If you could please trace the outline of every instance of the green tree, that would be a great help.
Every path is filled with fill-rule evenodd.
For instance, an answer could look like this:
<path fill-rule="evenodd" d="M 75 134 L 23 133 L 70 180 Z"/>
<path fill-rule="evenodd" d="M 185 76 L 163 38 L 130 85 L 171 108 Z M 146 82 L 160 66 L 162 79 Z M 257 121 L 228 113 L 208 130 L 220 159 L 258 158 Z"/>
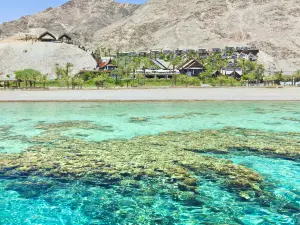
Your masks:
<path fill-rule="evenodd" d="M 31 88 L 34 84 L 34 88 L 36 86 L 36 82 L 38 77 L 42 75 L 41 74 L 39 71 L 32 69 L 25 69 L 23 70 L 15 71 L 16 79 L 18 79 L 19 86 L 21 81 L 25 81 L 26 85 L 26 89 L 28 86 L 28 82 L 30 85 Z"/>
<path fill-rule="evenodd" d="M 104 85 L 107 80 L 108 80 L 109 76 L 109 74 L 107 73 L 99 73 L 94 79 L 93 77 L 93 81 L 94 81 L 97 88 L 98 90 L 100 86 L 103 88 L 104 88 Z"/>
<path fill-rule="evenodd" d="M 275 75 L 275 82 L 278 84 L 280 84 L 280 82 L 285 81 L 285 78 L 282 71 L 276 74 Z"/>
<path fill-rule="evenodd" d="M 293 76 L 295 82 L 298 81 L 300 81 L 300 70 L 297 70 Z"/>
<path fill-rule="evenodd" d="M 191 85 L 195 85 L 198 81 L 199 83 L 199 78 L 197 77 L 195 77 L 187 75 L 179 75 L 179 78 L 178 79 L 187 87 Z"/>
<path fill-rule="evenodd" d="M 71 78 L 71 71 L 73 67 L 73 64 L 69 63 L 67 63 L 65 67 L 56 67 L 56 73 L 57 79 L 60 83 L 64 84 L 66 83 L 68 89 L 69 89 L 70 83 L 71 81 L 71 83 L 75 80 Z"/>

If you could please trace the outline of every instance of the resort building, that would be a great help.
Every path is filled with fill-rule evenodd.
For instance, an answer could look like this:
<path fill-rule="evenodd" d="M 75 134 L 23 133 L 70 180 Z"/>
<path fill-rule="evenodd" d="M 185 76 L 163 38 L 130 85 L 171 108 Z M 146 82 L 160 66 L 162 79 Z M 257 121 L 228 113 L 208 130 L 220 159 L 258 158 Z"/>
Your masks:
<path fill-rule="evenodd" d="M 183 50 L 177 49 L 174 51 L 175 55 L 179 56 L 183 55 Z"/>
<path fill-rule="evenodd" d="M 173 54 L 174 52 L 172 50 L 166 49 L 162 51 L 164 52 L 162 53 L 167 54 Z"/>
<path fill-rule="evenodd" d="M 241 59 L 249 60 L 248 59 L 248 55 L 242 52 L 243 53 L 239 54 L 238 58 Z"/>
<path fill-rule="evenodd" d="M 110 58 L 111 59 L 104 61 L 103 59 L 99 59 L 101 60 L 99 61 L 97 67 L 99 70 L 103 70 L 109 72 L 110 72 L 116 69 L 117 67 L 117 66 L 112 64 L 112 59 Z"/>
<path fill-rule="evenodd" d="M 230 59 L 235 60 L 238 58 L 238 54 L 233 54 L 230 58 Z"/>
<path fill-rule="evenodd" d="M 162 69 L 156 70 L 151 70 L 148 69 L 144 70 L 138 70 L 137 69 L 136 74 L 145 74 L 145 77 L 148 78 L 156 78 L 161 79 L 159 78 L 169 79 L 176 75 L 180 74 L 179 70 L 160 70 Z"/>
<path fill-rule="evenodd" d="M 147 57 L 149 55 L 147 51 L 141 51 L 137 53 L 139 54 L 138 55 L 141 57 Z"/>
<path fill-rule="evenodd" d="M 157 66 L 160 70 L 168 70 L 172 69 L 172 67 L 171 63 L 160 59 L 151 59 L 152 63 Z"/>
<path fill-rule="evenodd" d="M 230 66 L 222 70 L 223 75 L 234 77 L 234 78 L 239 79 L 242 77 L 243 73 L 242 68 L 238 67 L 232 67 Z"/>
<path fill-rule="evenodd" d="M 230 52 L 234 52 L 236 49 L 233 47 L 225 47 L 225 50 L 228 54 Z"/>
<path fill-rule="evenodd" d="M 159 50 L 150 50 L 150 57 L 152 58 L 156 58 L 160 53 L 161 55 L 161 51 Z"/>
<path fill-rule="evenodd" d="M 63 43 L 73 44 L 72 39 L 69 35 L 65 34 L 61 35 L 58 39 L 58 41 L 62 42 Z"/>
<path fill-rule="evenodd" d="M 251 53 L 253 55 L 257 56 L 259 52 L 259 50 L 257 49 L 243 49 L 241 50 L 237 50 L 238 53 L 242 53 L 247 54 L 247 55 Z"/>
<path fill-rule="evenodd" d="M 248 59 L 251 61 L 257 61 L 257 56 L 252 53 L 251 52 L 248 56 Z"/>
<path fill-rule="evenodd" d="M 220 48 L 212 48 L 212 53 L 221 53 L 222 51 L 222 49 Z"/>
<path fill-rule="evenodd" d="M 222 75 L 222 70 L 217 70 L 213 71 L 214 72 L 210 75 L 214 78 L 218 78 L 217 77 Z"/>
<path fill-rule="evenodd" d="M 139 56 L 138 55 L 138 53 L 133 51 L 131 52 L 130 53 L 129 51 L 128 56 L 133 57 Z"/>
<path fill-rule="evenodd" d="M 129 52 L 119 52 L 118 55 L 121 56 L 129 56 Z"/>
<path fill-rule="evenodd" d="M 208 57 L 209 55 L 209 51 L 206 49 L 200 49 L 198 50 L 199 56 L 200 57 Z"/>
<path fill-rule="evenodd" d="M 184 49 L 182 50 L 183 54 L 194 53 L 196 53 L 196 50 L 192 49 Z"/>
<path fill-rule="evenodd" d="M 197 76 L 201 73 L 205 71 L 205 70 L 202 64 L 196 60 L 195 59 L 191 59 L 187 61 L 182 65 L 178 67 L 178 71 L 179 70 L 181 74 L 186 74 L 190 76 Z"/>
<path fill-rule="evenodd" d="M 228 58 L 231 57 L 227 54 L 225 52 L 222 56 L 222 58 L 223 60 Z"/>
<path fill-rule="evenodd" d="M 38 40 L 42 42 L 56 42 L 57 39 L 56 38 L 53 34 L 47 31 L 45 32 L 39 36 Z"/>

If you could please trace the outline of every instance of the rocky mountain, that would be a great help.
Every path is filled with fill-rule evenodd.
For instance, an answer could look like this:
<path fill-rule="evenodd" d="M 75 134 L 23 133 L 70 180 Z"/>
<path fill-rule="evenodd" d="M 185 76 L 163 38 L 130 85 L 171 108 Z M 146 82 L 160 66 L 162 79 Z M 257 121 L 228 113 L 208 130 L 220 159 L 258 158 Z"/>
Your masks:
<path fill-rule="evenodd" d="M 269 0 L 150 0 L 142 6 L 116 3 L 112 0 L 73 0 L 60 7 L 53 9 L 49 9 L 36 15 L 24 17 L 19 20 L 0 25 L 1 35 L 8 36 L 34 28 L 40 27 L 57 32 L 67 31 L 74 34 L 77 39 L 92 49 L 98 46 L 121 50 L 143 50 L 169 48 L 167 49 L 236 46 L 254 46 L 261 50 L 260 59 L 266 65 L 267 69 L 290 71 L 300 68 L 300 0 L 283 0 L 279 1 Z"/>
<path fill-rule="evenodd" d="M 94 45 L 100 44 L 127 50 L 131 49 L 168 48 L 172 49 L 181 48 L 218 47 L 247 45 L 245 46 L 254 46 L 261 50 L 260 59 L 267 67 L 272 69 L 293 70 L 300 68 L 300 0 L 284 0 L 280 1 L 268 0 L 149 0 L 148 2 L 133 13 L 133 15 L 117 22 L 95 33 L 93 40 Z"/>
<path fill-rule="evenodd" d="M 139 6 L 139 5 L 117 3 L 113 0 L 72 0 L 56 8 L 49 8 L 44 11 L 31 16 L 25 16 L 16 21 L 6 22 L 0 25 L 0 37 L 6 38 L 19 33 L 26 33 L 35 34 L 46 30 L 58 36 L 64 33 L 71 34 L 73 38 L 79 43 L 87 43 L 91 42 L 91 38 L 95 32 L 119 20 L 132 14 Z"/>

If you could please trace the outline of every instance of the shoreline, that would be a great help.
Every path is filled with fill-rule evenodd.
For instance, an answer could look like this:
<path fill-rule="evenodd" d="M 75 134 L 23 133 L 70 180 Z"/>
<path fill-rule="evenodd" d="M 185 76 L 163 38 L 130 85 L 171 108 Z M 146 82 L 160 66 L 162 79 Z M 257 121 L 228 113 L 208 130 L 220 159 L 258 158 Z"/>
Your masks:
<path fill-rule="evenodd" d="M 0 102 L 166 102 L 199 101 L 300 101 L 300 88 L 293 87 L 283 88 L 254 88 L 256 87 L 246 88 L 233 87 L 231 88 L 165 88 L 143 89 L 118 89 L 82 90 L 31 90 L 13 90 L 0 91 Z"/>

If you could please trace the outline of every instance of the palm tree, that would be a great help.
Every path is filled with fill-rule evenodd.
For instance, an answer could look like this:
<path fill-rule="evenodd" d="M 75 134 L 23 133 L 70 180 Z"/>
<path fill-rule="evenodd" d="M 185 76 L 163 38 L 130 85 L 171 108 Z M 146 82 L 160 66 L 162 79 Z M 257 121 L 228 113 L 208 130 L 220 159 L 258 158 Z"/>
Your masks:
<path fill-rule="evenodd" d="M 124 78 L 125 82 L 126 80 L 127 88 L 129 87 L 129 83 L 132 79 L 132 76 L 130 74 L 133 70 L 132 64 L 129 64 L 125 66 L 124 69 L 125 75 L 125 80 Z"/>
<path fill-rule="evenodd" d="M 138 86 L 140 86 L 141 82 L 140 84 L 140 79 L 141 81 L 144 77 L 144 75 L 142 74 L 137 74 L 136 77 L 138 81 Z"/>
<path fill-rule="evenodd" d="M 137 78 L 135 76 L 136 70 L 140 67 L 141 63 L 141 61 L 139 57 L 134 57 L 136 58 L 132 58 L 134 59 L 130 62 L 129 67 L 132 71 L 133 73 L 132 72 L 133 76 L 133 79 Z"/>
<path fill-rule="evenodd" d="M 65 68 L 63 67 L 56 67 L 56 72 L 57 80 L 61 81 L 62 83 L 66 83 L 69 90 L 69 85 L 70 81 L 73 82 L 73 79 L 71 79 L 71 70 L 73 66 L 73 64 L 69 63 L 67 63 Z"/>
<path fill-rule="evenodd" d="M 178 56 L 174 57 L 172 60 L 171 58 L 170 64 L 172 65 L 173 69 L 174 80 L 174 84 L 176 87 L 176 82 L 177 78 L 176 78 L 177 76 L 175 74 L 175 68 L 181 63 L 182 59 L 180 56 Z"/>
<path fill-rule="evenodd" d="M 75 83 L 78 87 L 78 89 L 82 89 L 83 83 L 84 85 L 84 80 L 82 78 L 78 77 L 75 78 Z"/>
<path fill-rule="evenodd" d="M 46 83 L 48 79 L 48 76 L 46 75 L 42 75 L 42 74 L 36 79 L 40 82 L 42 82 L 44 90 L 46 87 Z"/>
<path fill-rule="evenodd" d="M 293 76 L 294 82 L 298 81 L 300 80 L 300 70 L 297 70 Z M 294 84 L 295 84 L 296 83 L 294 83 Z"/>
<path fill-rule="evenodd" d="M 93 81 L 94 81 L 97 88 L 98 90 L 100 85 L 101 86 L 102 86 L 103 89 L 105 81 L 109 78 L 109 74 L 105 73 L 101 73 L 99 74 L 94 79 L 93 77 Z"/>
<path fill-rule="evenodd" d="M 143 69 L 143 73 L 144 77 L 143 76 L 144 81 L 144 85 L 145 85 L 146 75 L 146 69 L 149 69 L 150 68 L 152 64 L 151 60 L 147 57 L 143 57 L 141 60 L 141 64 Z"/>

